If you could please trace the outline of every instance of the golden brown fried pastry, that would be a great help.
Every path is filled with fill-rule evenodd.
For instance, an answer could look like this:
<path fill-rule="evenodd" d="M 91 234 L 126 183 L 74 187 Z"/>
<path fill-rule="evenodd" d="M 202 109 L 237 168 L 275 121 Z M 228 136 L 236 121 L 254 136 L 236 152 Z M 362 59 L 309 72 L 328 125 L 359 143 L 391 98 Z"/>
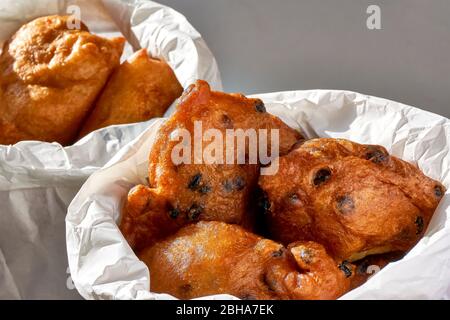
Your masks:
<path fill-rule="evenodd" d="M 350 281 L 321 245 L 313 242 L 299 242 L 292 244 L 287 248 L 275 242 L 255 235 L 236 225 L 231 225 L 221 222 L 198 222 L 200 223 L 185 226 L 174 235 L 141 252 L 138 257 L 146 263 L 150 270 L 150 285 L 153 292 L 167 293 L 182 299 L 186 299 L 215 294 L 230 294 L 243 299 L 336 299 L 349 289 Z"/>
<path fill-rule="evenodd" d="M 67 28 L 68 16 L 49 16 L 36 19 L 24 25 L 6 42 L 0 57 L 0 144 L 12 144 L 22 140 L 56 141 L 64 145 L 70 144 L 76 136 L 84 119 L 90 110 L 91 105 L 112 71 L 119 63 L 119 59 L 123 49 L 124 38 L 106 39 L 89 33 L 87 27 L 82 25 L 80 30 Z"/>
<path fill-rule="evenodd" d="M 172 233 L 185 224 L 200 220 L 215 220 L 238 224 L 250 228 L 254 225 L 250 207 L 259 174 L 259 163 L 251 164 L 233 164 L 207 163 L 194 164 L 195 143 L 201 143 L 204 149 L 211 143 L 194 136 L 194 122 L 201 121 L 203 133 L 211 127 L 223 133 L 228 129 L 278 129 L 280 138 L 280 153 L 286 153 L 301 135 L 286 125 L 279 119 L 267 113 L 261 100 L 247 98 L 239 94 L 229 94 L 211 91 L 209 85 L 203 81 L 198 81 L 195 85 L 191 86 L 180 100 L 176 111 L 159 130 L 159 134 L 151 150 L 149 162 L 149 186 L 140 185 L 131 190 L 122 215 L 121 230 L 132 247 L 136 249 L 147 247 L 155 240 Z M 179 140 L 171 140 L 173 133 L 183 127 L 191 134 L 192 150 L 186 156 L 191 159 L 191 164 L 174 164 L 172 157 L 172 152 L 176 146 L 180 144 Z M 247 149 L 242 147 L 244 154 L 248 154 Z"/>
<path fill-rule="evenodd" d="M 266 210 L 268 224 L 272 236 L 283 243 L 288 243 L 299 240 L 312 240 L 323 244 L 334 257 L 351 261 L 358 260 L 368 255 L 388 252 L 409 250 L 423 234 L 445 190 L 440 183 L 427 177 L 415 166 L 390 155 L 382 146 L 358 144 L 344 139 L 316 139 L 305 142 L 286 156 L 280 157 L 279 170 L 275 176 L 261 176 L 259 183 L 267 197 L 263 206 Z"/>
<path fill-rule="evenodd" d="M 145 121 L 155 117 L 161 117 L 172 103 L 181 95 L 183 89 L 170 66 L 164 61 L 157 60 L 150 57 L 145 49 L 141 49 L 116 69 L 106 85 L 92 112 L 85 123 L 80 133 L 80 137 L 84 136 L 94 130 L 114 124 L 121 124 Z"/>

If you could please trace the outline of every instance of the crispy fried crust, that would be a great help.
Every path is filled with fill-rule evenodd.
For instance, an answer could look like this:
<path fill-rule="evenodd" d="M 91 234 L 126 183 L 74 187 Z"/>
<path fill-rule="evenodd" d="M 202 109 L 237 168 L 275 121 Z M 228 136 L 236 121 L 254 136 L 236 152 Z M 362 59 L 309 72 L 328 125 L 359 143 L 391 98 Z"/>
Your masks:
<path fill-rule="evenodd" d="M 22 140 L 56 141 L 64 145 L 72 143 L 77 134 L 81 124 L 91 107 L 92 103 L 103 86 L 112 70 L 118 65 L 124 42 L 123 38 L 106 39 L 89 33 L 87 28 L 83 24 L 80 30 L 69 30 L 67 24 L 68 16 L 49 16 L 36 19 L 21 27 L 4 46 L 0 59 L 0 144 L 12 144 Z"/>
<path fill-rule="evenodd" d="M 85 123 L 80 133 L 80 138 L 94 130 L 114 124 L 121 124 L 145 121 L 155 117 L 161 117 L 172 103 L 181 95 L 183 90 L 174 73 L 170 66 L 164 61 L 157 60 L 150 57 L 145 49 L 141 49 L 116 69 L 106 85 L 91 114 Z"/>
<path fill-rule="evenodd" d="M 149 245 L 156 239 L 172 233 L 183 225 L 200 220 L 215 220 L 238 224 L 248 228 L 253 227 L 253 215 L 250 207 L 259 174 L 259 164 L 185 164 L 175 165 L 172 160 L 172 151 L 179 141 L 169 139 L 174 131 L 181 128 L 187 129 L 194 140 L 194 121 L 201 121 L 203 129 L 214 128 L 224 133 L 226 129 L 280 129 L 280 152 L 286 153 L 300 137 L 299 133 L 285 125 L 281 120 L 265 112 L 263 102 L 258 99 L 250 99 L 238 94 L 228 94 L 211 91 L 208 84 L 199 80 L 195 85 L 191 86 L 181 99 L 175 113 L 162 127 L 150 153 L 149 166 L 149 186 L 137 186 L 130 191 L 122 216 L 121 229 L 131 246 L 138 249 Z M 190 156 L 193 163 L 194 147 L 192 147 Z M 203 142 L 203 148 L 207 146 L 210 142 Z"/>
<path fill-rule="evenodd" d="M 415 166 L 390 155 L 382 146 L 363 145 L 340 139 L 314 139 L 306 142 L 286 156 L 280 157 L 279 172 L 274 176 L 261 176 L 259 183 L 266 195 L 265 207 L 269 226 L 272 236 L 283 243 L 288 243 L 298 240 L 313 240 L 325 245 L 328 251 L 337 258 L 352 261 L 360 259 L 368 255 L 394 251 L 405 251 L 410 249 L 425 232 L 432 215 L 445 191 L 444 187 L 438 182 L 427 177 Z"/>
<path fill-rule="evenodd" d="M 147 264 L 150 270 L 150 285 L 152 291 L 168 293 L 184 300 L 212 294 L 228 293 L 243 299 L 334 299 L 342 295 L 349 289 L 350 281 L 321 245 L 313 242 L 300 242 L 292 244 L 287 248 L 273 241 L 262 238 L 245 230 L 241 227 L 220 222 L 200 222 L 193 225 L 185 226 L 174 235 L 141 252 L 138 257 Z"/>

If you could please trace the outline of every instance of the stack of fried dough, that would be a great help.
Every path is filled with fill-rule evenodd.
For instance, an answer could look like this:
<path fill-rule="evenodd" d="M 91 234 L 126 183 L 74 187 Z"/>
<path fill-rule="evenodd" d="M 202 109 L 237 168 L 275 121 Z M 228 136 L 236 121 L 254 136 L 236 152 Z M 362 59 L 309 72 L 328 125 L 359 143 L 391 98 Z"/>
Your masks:
<path fill-rule="evenodd" d="M 4 45 L 0 58 L 0 144 L 12 144 L 24 140 L 36 140 L 52 142 L 68 145 L 94 130 L 110 125 L 138 122 L 162 116 L 167 109 L 182 92 L 182 88 L 170 66 L 165 62 L 150 57 L 145 50 L 141 49 L 121 65 L 120 60 L 125 42 L 124 38 L 107 39 L 90 33 L 87 27 L 81 23 L 79 29 L 73 29 L 72 16 L 49 16 L 36 19 L 22 26 Z"/>
<path fill-rule="evenodd" d="M 196 81 L 180 98 L 175 112 L 161 127 L 149 157 L 148 185 L 137 185 L 130 190 L 124 205 L 120 225 L 123 235 L 141 260 L 146 263 L 150 271 L 150 289 L 155 292 L 167 293 L 182 299 L 225 293 L 244 299 L 335 299 L 365 282 L 370 274 L 366 271 L 372 263 L 381 268 L 391 261 L 401 258 L 422 237 L 445 190 L 442 184 L 424 175 L 417 167 L 391 155 L 381 146 L 360 144 L 342 139 L 323 138 L 307 140 L 276 117 L 267 113 L 263 101 L 239 95 L 212 91 L 205 81 Z M 216 129 L 223 133 L 230 129 L 277 129 L 279 133 L 279 146 L 278 170 L 272 175 L 261 175 L 261 162 L 244 164 L 173 162 L 173 152 L 179 142 L 172 137 L 180 127 L 193 134 L 196 121 L 201 121 L 203 130 Z M 195 155 L 193 149 L 187 158 L 193 160 Z M 201 140 L 204 149 L 211 141 Z M 248 157 L 249 146 L 244 151 Z"/>
<path fill-rule="evenodd" d="M 401 257 L 417 243 L 423 235 L 445 190 L 442 184 L 424 175 L 417 167 L 391 155 L 382 146 L 361 144 L 341 139 L 320 138 L 309 140 L 266 111 L 263 101 L 233 94 L 212 91 L 207 83 L 199 80 L 188 88 L 179 100 L 176 111 L 161 127 L 149 155 L 148 185 L 137 185 L 130 190 L 123 208 L 120 229 L 131 247 L 150 270 L 151 291 L 168 293 L 183 299 L 223 293 L 231 294 L 243 299 L 335 299 L 368 280 L 367 266 L 375 264 L 381 267 Z M 67 16 L 49 16 L 36 19 L 23 26 L 5 43 L 0 58 L 0 144 L 11 144 L 24 140 L 56 141 L 65 146 L 95 130 L 109 125 L 138 122 L 161 116 L 182 92 L 182 88 L 168 63 L 150 57 L 145 50 L 140 50 L 120 65 L 124 38 L 106 39 L 90 33 L 85 25 L 73 30 Z M 173 154 L 180 143 L 172 136 L 182 128 L 193 136 L 198 121 L 204 130 L 212 129 L 220 133 L 240 129 L 268 133 L 277 129 L 279 141 L 268 140 L 268 152 L 279 150 L 279 156 L 272 160 L 279 165 L 273 174 L 262 175 L 263 166 L 269 165 L 258 156 L 255 162 L 197 162 L 195 148 L 184 157 L 189 163 L 174 163 Z M 244 149 L 231 151 L 250 160 L 251 143 L 244 143 Z M 206 149 L 211 142 L 201 138 L 202 148 Z"/>

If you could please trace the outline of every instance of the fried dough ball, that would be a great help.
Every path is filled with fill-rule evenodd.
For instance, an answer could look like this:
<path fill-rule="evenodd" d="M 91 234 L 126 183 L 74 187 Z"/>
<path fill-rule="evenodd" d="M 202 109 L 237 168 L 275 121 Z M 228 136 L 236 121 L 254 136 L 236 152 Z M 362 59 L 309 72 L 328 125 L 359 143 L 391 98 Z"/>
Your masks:
<path fill-rule="evenodd" d="M 80 133 L 80 138 L 95 130 L 104 127 L 115 124 L 124 124 L 145 121 L 155 117 L 161 117 L 172 103 L 182 94 L 183 89 L 170 66 L 166 62 L 151 58 L 145 49 L 141 49 L 118 67 L 108 81 L 85 124 Z"/>
<path fill-rule="evenodd" d="M 238 226 L 219 222 L 199 222 L 184 227 L 174 235 L 144 250 L 139 254 L 139 258 L 146 263 L 150 270 L 150 285 L 153 292 L 168 293 L 178 298 L 188 299 L 215 294 L 230 294 L 243 299 L 336 299 L 349 289 L 350 281 L 321 245 L 314 242 L 297 242 L 287 247 L 249 232 Z"/>
<path fill-rule="evenodd" d="M 267 113 L 261 100 L 247 98 L 239 94 L 229 94 L 211 91 L 209 85 L 203 81 L 198 81 L 191 86 L 180 100 L 176 111 L 159 130 L 158 136 L 151 150 L 149 162 L 149 186 L 140 185 L 130 191 L 122 214 L 121 229 L 132 248 L 138 249 L 149 246 L 155 240 L 172 233 L 185 224 L 201 220 L 215 220 L 238 224 L 251 229 L 253 225 L 253 216 L 251 208 L 252 196 L 257 184 L 259 173 L 259 162 L 239 164 L 235 161 L 229 164 L 217 162 L 194 164 L 195 143 L 202 145 L 204 150 L 212 143 L 195 136 L 194 122 L 201 122 L 203 132 L 212 128 L 224 134 L 226 129 L 278 129 L 280 139 L 279 148 L 281 153 L 286 153 L 301 137 L 299 133 L 286 125 L 279 119 Z M 191 152 L 186 151 L 190 163 L 175 164 L 172 158 L 172 151 L 183 142 L 171 139 L 174 132 L 185 129 L 191 134 L 187 142 L 192 142 Z M 238 148 L 237 141 L 231 151 L 236 152 L 236 148 L 247 157 L 248 153 L 247 147 Z M 225 142 L 222 151 L 225 156 L 227 147 Z M 272 149 L 271 143 L 268 148 Z"/>
<path fill-rule="evenodd" d="M 102 88 L 113 69 L 118 65 L 124 42 L 124 38 L 107 39 L 91 34 L 85 25 L 81 24 L 81 30 L 68 28 L 68 21 L 72 17 L 64 16 L 49 16 L 36 19 L 22 26 L 4 46 L 0 59 L 0 144 L 13 144 L 21 140 L 38 140 L 51 142 L 55 141 L 65 145 L 72 143 L 95 98 Z"/>
<path fill-rule="evenodd" d="M 358 144 L 347 140 L 323 138 L 307 141 L 287 155 L 280 157 L 278 173 L 273 176 L 261 176 L 259 183 L 266 196 L 263 206 L 266 212 L 268 226 L 274 239 L 286 244 L 299 240 L 313 240 L 325 245 L 328 252 L 338 259 L 353 261 L 361 259 L 367 255 L 409 250 L 423 235 L 434 212 L 445 191 L 444 187 L 438 182 L 427 177 L 415 166 L 392 156 L 381 146 Z"/>

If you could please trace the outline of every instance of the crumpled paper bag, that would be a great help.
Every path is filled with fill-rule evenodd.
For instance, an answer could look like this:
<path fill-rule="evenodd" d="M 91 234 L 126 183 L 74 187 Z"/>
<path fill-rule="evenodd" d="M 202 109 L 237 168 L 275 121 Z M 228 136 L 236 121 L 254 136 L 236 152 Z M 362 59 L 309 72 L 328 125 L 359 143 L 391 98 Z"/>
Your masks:
<path fill-rule="evenodd" d="M 0 244 L 0 299 L 65 299 L 80 298 L 74 287 L 69 275 L 64 231 L 65 225 L 64 221 L 68 205 L 88 176 L 100 168 L 124 146 L 148 127 L 148 122 L 134 124 L 113 126 L 95 131 L 68 148 L 55 143 L 24 141 L 12 146 L 0 145 Z M 172 67 L 182 85 L 186 88 L 194 79 L 202 78 L 208 81 L 217 89 L 221 89 L 221 81 L 216 62 L 201 36 L 182 15 L 172 9 L 150 1 L 125 1 L 113 0 L 97 1 L 5 0 L 0 3 L 0 41 L 4 41 L 23 24 L 39 16 L 54 14 L 66 14 L 69 7 L 75 5 L 80 8 L 82 22 L 86 22 L 92 32 L 108 36 L 117 36 L 121 30 L 128 40 L 123 60 L 139 47 L 145 47 L 152 55 L 165 58 Z"/>
<path fill-rule="evenodd" d="M 164 120 L 159 119 L 151 122 L 147 130 L 121 150 L 106 166 L 92 175 L 82 187 L 70 205 L 66 219 L 67 247 L 72 278 L 80 294 L 87 299 L 165 299 L 174 297 L 164 294 L 157 294 L 149 292 L 149 269 L 135 255 L 120 232 L 117 225 L 124 200 L 129 189 L 136 184 L 144 183 L 147 175 L 148 155 L 158 129 Z M 314 90 L 284 92 L 255 95 L 264 101 L 268 111 L 280 117 L 293 128 L 301 128 L 310 137 L 322 137 L 345 138 L 361 143 L 383 145 L 394 155 L 416 164 L 429 176 L 442 182 L 446 187 L 450 188 L 450 120 L 434 114 L 396 102 L 346 91 Z M 401 261 L 389 264 L 362 286 L 346 294 L 342 299 L 450 299 L 450 192 L 447 191 L 435 213 L 425 236 Z M 232 298 L 225 294 L 205 298 Z"/>

